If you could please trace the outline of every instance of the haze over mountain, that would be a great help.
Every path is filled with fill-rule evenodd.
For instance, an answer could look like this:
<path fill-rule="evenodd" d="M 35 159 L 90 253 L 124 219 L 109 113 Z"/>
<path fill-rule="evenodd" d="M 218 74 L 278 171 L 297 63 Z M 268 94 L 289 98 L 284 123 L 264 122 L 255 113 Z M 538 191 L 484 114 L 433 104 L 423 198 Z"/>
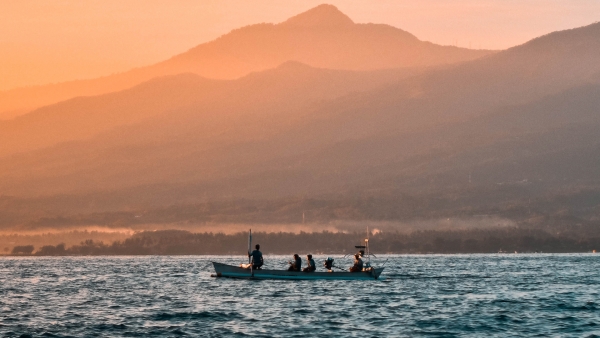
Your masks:
<path fill-rule="evenodd" d="M 424 72 L 420 68 L 374 71 L 350 71 L 317 69 L 295 62 L 287 62 L 274 69 L 250 74 L 237 80 L 210 80 L 191 73 L 160 77 L 126 90 L 99 96 L 76 98 L 41 108 L 10 121 L 0 121 L 0 156 L 41 148 L 45 148 L 61 142 L 90 138 L 97 134 L 117 127 L 134 124 L 158 115 L 167 114 L 165 118 L 174 123 L 190 123 L 185 120 L 178 121 L 177 112 L 196 110 L 197 114 L 191 117 L 203 125 L 216 118 L 231 123 L 238 114 L 260 116 L 276 111 L 295 111 L 325 100 L 330 100 L 354 92 L 363 92 Z"/>
<path fill-rule="evenodd" d="M 258 210 L 282 220 L 307 208 L 321 220 L 469 216 L 488 214 L 529 220 L 532 208 L 547 213 L 560 212 L 580 221 L 600 218 L 600 133 L 600 23 L 576 29 L 552 33 L 511 49 L 466 62 L 450 65 L 392 70 L 351 71 L 316 68 L 293 61 L 234 80 L 213 80 L 190 73 L 157 78 L 121 92 L 74 99 L 40 109 L 15 120 L 0 123 L 0 182 L 0 205 L 6 226 L 37 224 L 47 218 L 70 224 L 84 224 L 104 219 L 111 224 L 131 224 L 131 211 L 155 216 L 143 222 L 187 222 L 191 219 L 222 219 L 239 212 L 241 221 L 266 221 L 257 215 Z M 340 16 L 333 26 L 350 24 Z M 291 18 L 285 25 L 296 25 L 298 18 Z M 238 202 L 246 207 L 243 212 L 235 208 Z M 304 25 L 313 25 L 300 16 Z"/>
<path fill-rule="evenodd" d="M 80 96 L 97 95 L 126 89 L 156 77 L 189 72 L 212 79 L 235 79 L 252 72 L 273 68 L 287 61 L 296 61 L 319 68 L 354 70 L 371 70 L 392 68 L 433 66 L 449 64 L 471 60 L 490 54 L 491 51 L 442 46 L 419 40 L 408 32 L 387 25 L 373 24 L 356 24 L 332 5 L 321 5 L 278 24 L 258 24 L 237 29 L 213 41 L 199 45 L 186 52 L 154 65 L 138 68 L 127 72 L 90 80 L 83 80 L 40 86 L 21 88 L 0 92 L 0 119 L 17 116 L 35 108 Z"/>

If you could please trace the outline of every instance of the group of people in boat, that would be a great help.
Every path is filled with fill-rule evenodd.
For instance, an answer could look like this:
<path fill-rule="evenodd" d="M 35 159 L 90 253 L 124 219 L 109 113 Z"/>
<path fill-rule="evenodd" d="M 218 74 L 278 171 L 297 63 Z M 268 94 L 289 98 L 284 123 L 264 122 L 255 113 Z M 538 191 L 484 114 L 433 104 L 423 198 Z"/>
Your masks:
<path fill-rule="evenodd" d="M 316 271 L 316 265 L 311 253 L 306 256 L 307 267 L 302 268 L 302 260 L 298 254 L 293 254 L 293 260 L 289 261 L 289 266 L 288 271 L 295 271 L 312 272 Z M 251 265 L 253 270 L 260 269 L 264 263 L 263 256 L 260 250 L 260 245 L 256 243 L 255 250 L 248 254 L 251 259 Z M 362 259 L 364 253 L 362 250 L 354 255 L 355 260 L 353 266 L 349 268 L 349 272 L 362 272 L 364 265 Z M 333 264 L 333 258 L 329 258 L 323 263 L 327 270 L 331 271 Z"/>
<path fill-rule="evenodd" d="M 299 255 L 298 254 L 294 254 L 293 258 L 295 258 L 293 260 L 288 262 L 289 266 L 288 271 L 295 271 L 312 272 L 316 271 L 316 264 L 311 254 L 306 255 L 307 261 L 307 267 L 303 268 L 301 267 L 302 263 L 302 261 Z"/>

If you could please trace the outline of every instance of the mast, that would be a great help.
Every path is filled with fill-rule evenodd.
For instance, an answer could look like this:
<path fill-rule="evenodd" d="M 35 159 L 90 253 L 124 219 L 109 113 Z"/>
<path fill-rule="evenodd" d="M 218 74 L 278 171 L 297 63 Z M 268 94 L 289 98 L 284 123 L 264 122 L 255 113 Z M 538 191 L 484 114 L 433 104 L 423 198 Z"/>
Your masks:
<path fill-rule="evenodd" d="M 249 254 L 251 254 L 252 236 L 251 229 L 249 231 L 248 251 L 249 255 L 248 260 L 249 258 L 250 269 L 251 277 L 254 277 L 253 265 L 254 265 L 253 261 L 253 257 Z"/>
<path fill-rule="evenodd" d="M 252 240 L 252 236 L 251 229 L 249 230 L 248 247 L 248 256 L 249 264 L 253 262 L 251 262 L 252 257 L 250 255 L 252 251 L 251 250 Z"/>
<path fill-rule="evenodd" d="M 369 242 L 369 228 L 367 225 L 367 236 L 365 240 L 366 251 L 367 257 L 368 262 L 370 263 L 370 259 Z"/>

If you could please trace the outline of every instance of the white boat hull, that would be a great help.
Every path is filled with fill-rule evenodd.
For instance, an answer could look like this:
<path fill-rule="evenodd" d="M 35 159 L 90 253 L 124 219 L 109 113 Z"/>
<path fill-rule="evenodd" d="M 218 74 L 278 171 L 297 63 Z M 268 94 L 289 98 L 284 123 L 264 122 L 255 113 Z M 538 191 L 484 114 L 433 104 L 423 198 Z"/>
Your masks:
<path fill-rule="evenodd" d="M 320 279 L 337 280 L 369 280 L 378 279 L 384 268 L 377 268 L 369 271 L 357 272 L 336 271 L 332 272 L 302 272 L 282 270 L 271 270 L 261 269 L 252 271 L 248 269 L 215 262 L 212 262 L 216 273 L 215 277 L 221 277 L 255 279 L 271 279 L 294 280 L 316 280 Z"/>

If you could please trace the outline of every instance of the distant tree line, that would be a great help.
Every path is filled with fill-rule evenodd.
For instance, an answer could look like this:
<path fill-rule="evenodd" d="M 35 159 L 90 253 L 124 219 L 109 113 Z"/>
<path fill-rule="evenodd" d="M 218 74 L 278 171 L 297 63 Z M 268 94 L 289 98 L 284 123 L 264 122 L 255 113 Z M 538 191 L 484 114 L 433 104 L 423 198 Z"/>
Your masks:
<path fill-rule="evenodd" d="M 600 249 L 600 232 L 595 229 L 581 229 L 582 231 L 551 233 L 542 229 L 503 228 L 490 230 L 428 231 L 418 231 L 410 233 L 380 232 L 371 235 L 370 241 L 372 253 L 493 253 L 501 251 L 508 252 L 588 252 L 595 249 Z M 110 244 L 89 240 L 67 248 L 64 244 L 43 246 L 33 255 L 44 256 L 71 255 L 236 255 L 245 254 L 247 250 L 247 233 L 240 233 L 228 235 L 217 233 L 194 233 L 178 230 L 167 230 L 163 231 L 147 231 L 138 233 L 123 241 L 116 241 Z M 253 242 L 261 244 L 261 250 L 266 254 L 343 254 L 355 252 L 354 246 L 362 243 L 365 233 L 335 233 L 326 231 L 318 233 L 253 233 Z M 16 255 L 32 254 L 34 246 L 21 246 L 14 248 L 12 253 Z"/>
<path fill-rule="evenodd" d="M 31 255 L 34 250 L 34 246 L 32 245 L 26 245 L 24 246 L 15 246 L 12 251 L 12 254 L 15 255 Z"/>

